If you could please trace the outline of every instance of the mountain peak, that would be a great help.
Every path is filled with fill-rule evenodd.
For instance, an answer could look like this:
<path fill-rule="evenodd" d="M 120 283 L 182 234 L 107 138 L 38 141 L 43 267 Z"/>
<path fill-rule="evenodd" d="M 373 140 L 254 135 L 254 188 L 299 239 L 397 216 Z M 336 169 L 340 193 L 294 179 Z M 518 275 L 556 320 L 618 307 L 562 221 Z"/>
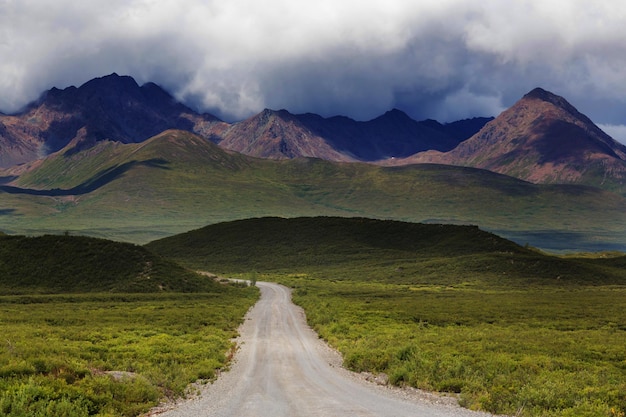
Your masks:
<path fill-rule="evenodd" d="M 281 115 L 279 116 L 291 115 L 291 113 L 285 109 L 275 110 L 267 108 L 266 108 L 260 113 L 263 115 Z"/>
<path fill-rule="evenodd" d="M 391 115 L 404 116 L 408 117 L 408 115 L 403 111 L 397 108 L 392 108 L 392 109 L 386 112 L 385 115 Z"/>
<path fill-rule="evenodd" d="M 563 98 L 541 88 L 535 88 L 516 103 L 482 128 L 479 132 L 446 154 L 425 154 L 411 160 L 417 162 L 446 163 L 481 168 L 537 183 L 581 183 L 607 188 L 610 181 L 621 184 L 626 176 L 626 148 L 608 136 L 589 119 Z"/>
<path fill-rule="evenodd" d="M 545 101 L 549 101 L 550 97 L 555 96 L 554 94 L 540 87 L 537 87 L 532 90 L 526 94 L 525 93 L 524 98 L 531 98 L 540 99 Z"/>
<path fill-rule="evenodd" d="M 120 76 L 115 73 L 111 74 L 103 77 L 93 79 L 83 84 L 79 89 L 81 92 L 92 93 L 103 93 L 110 94 L 114 92 L 123 92 L 127 93 L 132 92 L 137 92 L 140 87 L 132 76 Z"/>
<path fill-rule="evenodd" d="M 539 87 L 537 87 L 525 95 L 524 95 L 523 99 L 528 100 L 538 100 L 546 102 L 551 104 L 566 111 L 571 114 L 579 118 L 584 118 L 586 122 L 589 121 L 587 117 L 582 115 L 581 113 L 564 98 Z"/>
<path fill-rule="evenodd" d="M 403 111 L 396 108 L 393 108 L 385 113 L 374 120 L 388 120 L 394 122 L 405 122 L 411 120 L 410 116 Z"/>
<path fill-rule="evenodd" d="M 292 120 L 295 117 L 291 113 L 284 109 L 276 110 L 265 108 L 262 112 L 258 114 L 251 117 L 250 119 L 254 120 L 255 119 L 259 121 L 259 123 L 263 124 L 267 123 L 271 120 L 288 121 Z"/>

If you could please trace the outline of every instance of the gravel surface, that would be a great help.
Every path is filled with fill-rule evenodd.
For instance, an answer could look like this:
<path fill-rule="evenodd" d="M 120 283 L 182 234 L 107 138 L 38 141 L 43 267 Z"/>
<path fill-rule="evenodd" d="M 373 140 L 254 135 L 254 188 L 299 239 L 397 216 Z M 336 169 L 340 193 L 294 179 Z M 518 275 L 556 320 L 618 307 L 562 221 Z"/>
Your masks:
<path fill-rule="evenodd" d="M 352 373 L 341 367 L 342 360 L 339 354 L 325 344 L 308 326 L 302 309 L 292 303 L 289 288 L 275 284 L 258 282 L 261 292 L 261 299 L 249 312 L 240 330 L 240 336 L 237 341 L 239 347 L 230 370 L 223 373 L 214 383 L 198 387 L 200 394 L 178 403 L 165 405 L 151 411 L 148 415 L 161 417 L 204 416 L 271 417 L 363 416 L 398 417 L 409 416 L 432 417 L 485 417 L 491 414 L 474 412 L 459 407 L 454 398 L 436 395 L 412 389 L 391 388 L 366 381 L 374 378 L 370 375 Z"/>

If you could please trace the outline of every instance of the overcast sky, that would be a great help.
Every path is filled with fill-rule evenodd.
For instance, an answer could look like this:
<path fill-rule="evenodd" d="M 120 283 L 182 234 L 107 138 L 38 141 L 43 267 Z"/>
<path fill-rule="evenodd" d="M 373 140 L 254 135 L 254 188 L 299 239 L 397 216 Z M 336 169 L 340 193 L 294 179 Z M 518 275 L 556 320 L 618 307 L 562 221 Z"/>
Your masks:
<path fill-rule="evenodd" d="M 432 118 L 444 122 L 477 116 L 495 116 L 537 85 L 562 96 L 617 139 L 626 143 L 626 2 L 619 0 L 462 0 L 114 0 L 98 1 L 54 0 L 0 0 L 0 111 L 12 113 L 51 87 L 79 86 L 90 79 L 112 73 L 132 76 L 141 84 L 152 80 L 195 109 L 210 112 L 230 122 L 242 119 L 265 108 L 286 109 L 294 113 L 313 112 L 326 116 L 342 114 L 363 121 L 396 107 L 418 120 Z"/>

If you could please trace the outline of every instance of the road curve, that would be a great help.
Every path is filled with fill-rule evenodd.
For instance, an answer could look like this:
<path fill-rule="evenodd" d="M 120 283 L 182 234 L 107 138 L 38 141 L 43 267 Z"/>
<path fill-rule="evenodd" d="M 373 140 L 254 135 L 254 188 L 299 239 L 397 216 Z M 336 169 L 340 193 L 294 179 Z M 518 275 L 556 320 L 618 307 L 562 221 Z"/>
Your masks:
<path fill-rule="evenodd" d="M 474 412 L 452 405 L 423 400 L 399 390 L 382 387 L 362 381 L 338 366 L 338 355 L 328 348 L 307 325 L 303 311 L 292 303 L 289 289 L 277 284 L 258 282 L 261 292 L 261 299 L 249 312 L 240 330 L 239 349 L 230 370 L 224 373 L 212 384 L 205 386 L 198 397 L 184 401 L 163 412 L 156 411 L 151 414 L 166 417 L 198 416 L 233 417 L 280 417 L 356 416 L 397 417 L 407 416 L 434 417 L 469 417 L 488 416 L 489 414 Z"/>

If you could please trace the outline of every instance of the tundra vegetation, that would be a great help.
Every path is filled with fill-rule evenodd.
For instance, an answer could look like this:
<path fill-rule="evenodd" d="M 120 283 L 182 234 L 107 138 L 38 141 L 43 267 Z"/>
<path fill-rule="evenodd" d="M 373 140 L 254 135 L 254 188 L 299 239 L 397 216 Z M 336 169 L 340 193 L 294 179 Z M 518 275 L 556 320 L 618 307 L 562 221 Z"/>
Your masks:
<path fill-rule="evenodd" d="M 247 277 L 253 270 L 258 280 L 277 281 L 293 287 L 293 300 L 304 308 L 309 322 L 319 335 L 342 353 L 347 369 L 387 374 L 392 384 L 455 394 L 463 406 L 507 415 L 565 417 L 625 416 L 626 401 L 626 257 L 619 253 L 558 257 L 520 246 L 474 227 L 411 224 L 399 222 L 332 218 L 275 219 L 246 220 L 211 226 L 148 244 L 149 248 L 189 266 Z"/>
<path fill-rule="evenodd" d="M 625 196 L 585 186 L 563 185 L 538 185 L 479 169 L 426 164 L 397 167 L 383 167 L 366 164 L 349 164 L 302 158 L 283 161 L 258 159 L 227 152 L 210 142 L 186 132 L 168 131 L 145 142 L 127 144 L 103 142 L 77 153 L 59 153 L 46 159 L 34 170 L 23 173 L 8 186 L 0 185 L 0 229 L 10 234 L 75 233 L 143 244 L 164 237 L 211 224 L 259 216 L 299 217 L 304 216 L 355 216 L 430 223 L 475 224 L 520 243 L 548 249 L 563 249 L 579 251 L 622 250 L 626 249 Z M 0 177 L 11 178 L 11 173 Z"/>
<path fill-rule="evenodd" d="M 135 416 L 150 409 L 164 399 L 185 395 L 190 383 L 199 380 L 212 380 L 219 370 L 227 366 L 234 347 L 231 340 L 246 311 L 257 299 L 258 292 L 253 288 L 242 288 L 217 283 L 152 254 L 142 247 L 90 238 L 66 236 L 46 236 L 35 238 L 15 236 L 0 236 L 0 314 L 0 416 Z"/>

